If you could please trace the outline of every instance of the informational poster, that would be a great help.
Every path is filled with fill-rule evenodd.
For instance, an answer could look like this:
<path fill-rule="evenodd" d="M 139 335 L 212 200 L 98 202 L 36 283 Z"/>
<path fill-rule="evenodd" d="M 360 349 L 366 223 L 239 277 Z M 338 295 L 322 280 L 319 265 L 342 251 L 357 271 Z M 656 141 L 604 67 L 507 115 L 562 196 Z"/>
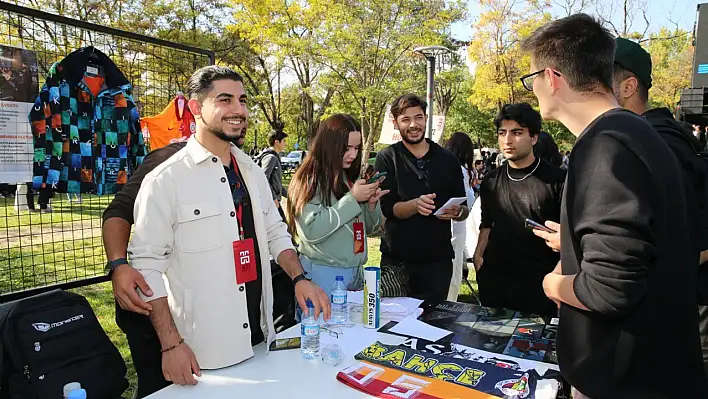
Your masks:
<path fill-rule="evenodd" d="M 386 109 L 386 113 L 383 119 L 381 134 L 378 143 L 382 144 L 390 145 L 402 140 L 398 130 L 394 125 L 394 118 L 390 110 L 390 105 L 388 105 Z M 442 136 L 444 130 L 445 120 L 445 116 L 433 116 L 433 132 L 432 134 L 434 142 L 439 142 Z M 427 138 L 427 131 L 426 136 Z"/>
<path fill-rule="evenodd" d="M 28 116 L 34 101 L 38 93 L 38 75 L 36 54 L 32 51 L 0 44 L 0 183 L 17 183 L 28 182 L 32 180 L 33 139 Z"/>

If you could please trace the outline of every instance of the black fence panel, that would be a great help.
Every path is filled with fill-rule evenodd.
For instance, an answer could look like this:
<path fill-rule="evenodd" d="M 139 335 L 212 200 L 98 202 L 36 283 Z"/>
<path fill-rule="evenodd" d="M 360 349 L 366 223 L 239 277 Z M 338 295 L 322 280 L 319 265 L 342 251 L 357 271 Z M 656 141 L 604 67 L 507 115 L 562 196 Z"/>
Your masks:
<path fill-rule="evenodd" d="M 0 232 L 0 303 L 54 288 L 73 288 L 106 280 L 104 269 L 106 259 L 101 236 L 101 215 L 111 200 L 113 195 L 98 196 L 91 194 L 73 195 L 55 193 L 48 212 L 31 212 L 21 208 L 30 200 L 38 210 L 36 194 L 31 198 L 17 190 L 28 187 L 22 182 L 0 181 Z M 41 87 L 52 64 L 79 48 L 91 45 L 108 55 L 133 84 L 133 96 L 141 116 L 156 115 L 164 109 L 196 69 L 214 63 L 214 52 L 63 17 L 7 3 L 0 2 L 0 45 L 11 46 L 33 51 L 36 55 L 38 80 L 35 86 Z"/>

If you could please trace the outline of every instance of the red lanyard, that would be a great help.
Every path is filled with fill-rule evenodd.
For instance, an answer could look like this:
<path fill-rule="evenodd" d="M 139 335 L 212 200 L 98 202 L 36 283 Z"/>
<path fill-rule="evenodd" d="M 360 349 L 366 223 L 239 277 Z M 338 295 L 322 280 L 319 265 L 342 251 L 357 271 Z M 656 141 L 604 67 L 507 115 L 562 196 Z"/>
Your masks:
<path fill-rule="evenodd" d="M 243 210 L 243 206 L 241 202 L 239 202 L 238 205 L 235 205 L 236 210 L 236 214 L 240 235 L 240 239 L 244 241 L 244 232 L 242 220 Z M 240 180 L 238 173 L 239 171 L 238 166 L 236 160 L 233 155 L 231 155 L 232 167 L 236 177 Z"/>

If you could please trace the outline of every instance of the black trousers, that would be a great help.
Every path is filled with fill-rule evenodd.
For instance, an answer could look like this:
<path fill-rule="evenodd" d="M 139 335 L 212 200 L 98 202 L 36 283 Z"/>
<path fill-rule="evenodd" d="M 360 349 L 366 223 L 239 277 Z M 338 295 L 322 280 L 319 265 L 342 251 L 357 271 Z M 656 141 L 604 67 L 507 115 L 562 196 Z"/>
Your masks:
<path fill-rule="evenodd" d="M 440 302 L 445 301 L 451 284 L 452 272 L 452 259 L 426 262 L 420 262 L 400 261 L 382 254 L 381 263 L 382 266 L 391 265 L 402 265 L 408 275 L 411 292 L 412 297 L 433 302 Z"/>
<path fill-rule="evenodd" d="M 558 312 L 557 306 L 544 293 L 542 284 L 545 273 L 534 277 L 519 277 L 502 271 L 494 264 L 486 261 L 476 276 L 480 298 L 482 305 L 495 308 L 504 308 L 533 313 L 543 316 L 556 317 Z"/>
<path fill-rule="evenodd" d="M 165 380 L 162 371 L 162 363 L 161 344 L 149 317 L 121 309 L 116 303 L 116 322 L 118 326 L 126 335 L 130 349 L 131 355 L 138 379 L 137 393 L 136 398 L 143 398 L 164 388 L 172 384 Z"/>

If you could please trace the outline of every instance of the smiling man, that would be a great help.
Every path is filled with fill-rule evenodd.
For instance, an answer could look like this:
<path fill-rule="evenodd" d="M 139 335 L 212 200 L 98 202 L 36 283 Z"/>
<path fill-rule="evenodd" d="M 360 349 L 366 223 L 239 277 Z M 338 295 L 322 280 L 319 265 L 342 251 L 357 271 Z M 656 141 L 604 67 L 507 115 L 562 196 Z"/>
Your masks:
<path fill-rule="evenodd" d="M 451 220 L 460 221 L 467 219 L 470 210 L 465 206 L 453 206 L 443 209 L 439 215 L 433 215 L 452 197 L 466 197 L 460 164 L 454 155 L 434 142 L 425 138 L 427 117 L 425 113 L 428 104 L 415 94 L 405 94 L 394 100 L 391 106 L 395 127 L 399 130 L 402 140 L 378 153 L 375 166 L 378 172 L 388 172 L 380 188 L 391 191 L 380 199 L 382 212 L 386 218 L 384 236 L 381 243 L 381 266 L 402 265 L 409 275 L 411 296 L 432 301 L 441 301 L 447 298 L 452 276 L 454 254 L 451 242 Z"/>
<path fill-rule="evenodd" d="M 104 239 L 116 297 L 120 307 L 144 314 L 118 311 L 117 321 L 127 334 L 139 379 L 138 396 L 143 397 L 173 382 L 182 385 L 197 384 L 193 374 L 200 375 L 200 369 L 216 369 L 237 364 L 253 356 L 252 345 L 273 340 L 275 335 L 273 323 L 273 295 L 269 255 L 293 278 L 296 299 L 304 306 L 307 297 L 329 318 L 329 302 L 322 290 L 306 279 L 287 230 L 275 206 L 267 180 L 261 169 L 239 148 L 243 143 L 248 118 L 247 99 L 240 75 L 228 68 L 211 66 L 197 70 L 187 83 L 188 104 L 196 120 L 196 133 L 171 156 L 159 164 L 153 163 L 149 172 L 140 168 L 142 181 L 130 181 L 131 192 L 116 199 L 104 216 Z M 130 231 L 130 221 L 120 211 L 134 200 L 135 231 L 128 249 L 133 267 L 125 260 L 125 244 Z M 140 288 L 140 299 L 135 296 L 135 286 Z"/>
<path fill-rule="evenodd" d="M 552 317 L 556 316 L 557 308 L 545 295 L 542 286 L 543 277 L 553 270 L 560 256 L 535 237 L 531 231 L 525 227 L 525 219 L 530 219 L 542 224 L 547 220 L 558 220 L 565 176 L 565 171 L 535 157 L 533 150 L 541 130 L 541 115 L 527 103 L 504 105 L 494 121 L 498 134 L 498 145 L 506 161 L 503 165 L 492 171 L 483 181 L 480 189 L 481 213 L 480 233 L 473 260 L 475 266 L 482 304 L 491 307 L 501 307 L 530 312 Z"/>

